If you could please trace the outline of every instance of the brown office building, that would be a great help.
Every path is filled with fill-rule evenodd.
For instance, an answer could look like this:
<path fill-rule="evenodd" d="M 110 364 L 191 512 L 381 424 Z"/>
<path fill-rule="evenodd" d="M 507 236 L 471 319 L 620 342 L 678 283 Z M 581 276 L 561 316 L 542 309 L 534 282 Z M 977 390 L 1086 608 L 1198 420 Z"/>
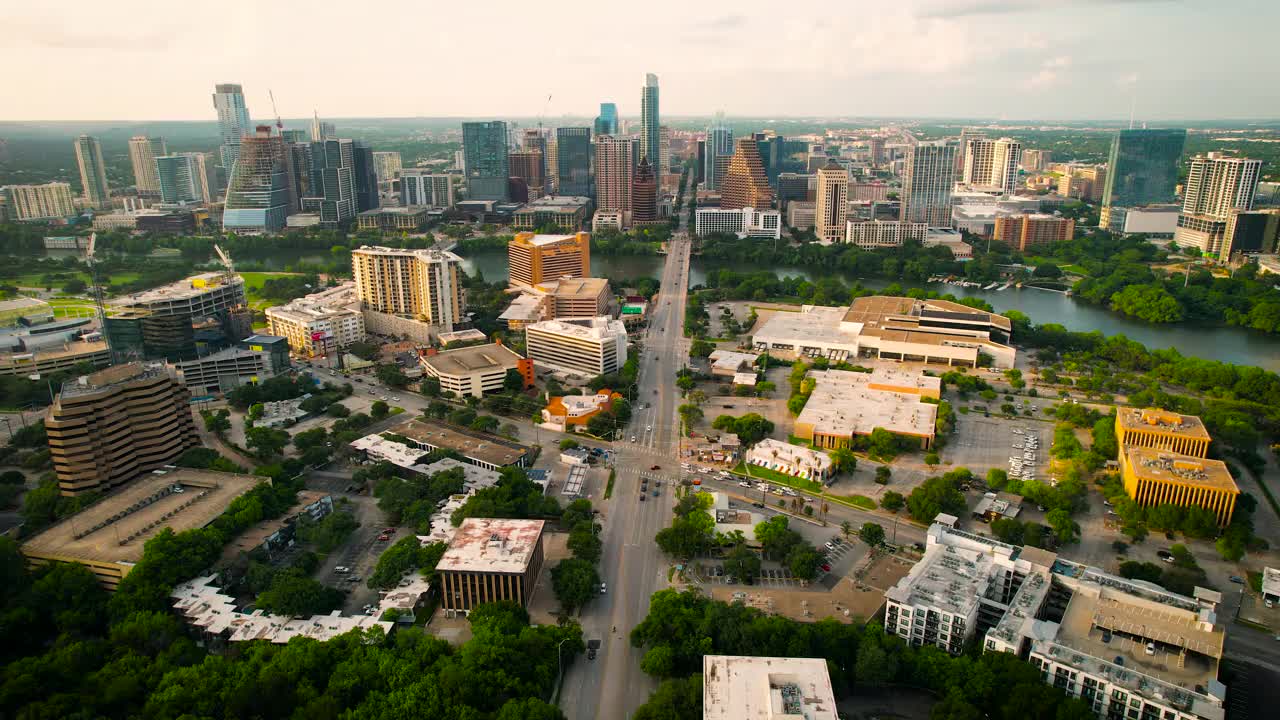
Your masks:
<path fill-rule="evenodd" d="M 643 157 L 636 167 L 632 177 L 631 188 L 631 224 L 638 226 L 656 222 L 658 218 L 657 201 L 657 182 L 652 166 Z"/>
<path fill-rule="evenodd" d="M 584 231 L 571 235 L 544 235 L 531 232 L 520 232 L 509 242 L 509 286 L 531 286 L 565 277 L 584 278 L 590 276 L 590 235 Z"/>
<path fill-rule="evenodd" d="M 757 143 L 754 138 L 741 138 L 736 141 L 735 151 L 719 184 L 721 195 L 720 207 L 724 209 L 740 209 L 746 207 L 761 209 L 771 208 L 773 197 L 761 159 Z"/>
<path fill-rule="evenodd" d="M 997 241 L 1007 243 L 1011 248 L 1023 250 L 1033 246 L 1072 239 L 1074 231 L 1074 219 L 1042 214 L 1023 214 L 995 218 L 992 238 Z"/>
<path fill-rule="evenodd" d="M 54 404 L 48 409 L 45 420 L 50 451 L 62 494 L 72 496 L 94 491 L 107 491 L 172 462 L 186 450 L 199 444 L 190 407 L 190 394 L 182 383 L 172 378 L 161 368 L 131 363 L 113 367 L 66 382 Z"/>
<path fill-rule="evenodd" d="M 511 601 L 523 606 L 527 606 L 544 559 L 542 536 L 544 525 L 543 520 L 467 518 L 459 527 L 436 567 L 441 590 L 442 604 L 448 616 L 468 613 L 478 604 L 497 601 Z"/>
<path fill-rule="evenodd" d="M 510 177 L 522 179 L 527 187 L 528 197 L 525 201 L 542 197 L 545 193 L 544 158 L 541 150 L 523 150 L 508 153 Z"/>

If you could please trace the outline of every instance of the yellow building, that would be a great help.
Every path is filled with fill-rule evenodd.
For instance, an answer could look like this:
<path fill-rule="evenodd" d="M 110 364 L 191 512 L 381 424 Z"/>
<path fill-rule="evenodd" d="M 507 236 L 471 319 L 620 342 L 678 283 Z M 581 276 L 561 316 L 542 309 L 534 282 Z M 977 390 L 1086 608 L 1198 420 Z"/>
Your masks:
<path fill-rule="evenodd" d="M 1119 408 L 1116 423 L 1116 434 L 1120 450 L 1131 447 L 1147 447 L 1200 458 L 1207 457 L 1210 436 L 1199 418 L 1155 408 L 1140 409 L 1134 408 Z"/>
<path fill-rule="evenodd" d="M 546 235 L 520 231 L 509 243 L 509 285 L 514 286 L 532 286 L 566 277 L 585 278 L 590 276 L 590 234 L 582 231 L 572 235 Z"/>
<path fill-rule="evenodd" d="M 1225 464 L 1220 461 L 1171 453 L 1147 447 L 1128 447 L 1121 450 L 1122 479 L 1128 495 L 1141 506 L 1154 506 L 1168 503 L 1183 507 L 1201 507 L 1212 511 L 1221 527 L 1230 523 L 1236 500 L 1240 492 Z"/>
<path fill-rule="evenodd" d="M 375 246 L 363 246 L 352 251 L 353 275 L 358 298 L 365 309 L 388 314 L 411 317 L 434 324 L 451 327 L 461 320 L 465 304 L 464 292 L 459 274 L 461 258 L 450 252 L 428 249 L 399 249 Z"/>

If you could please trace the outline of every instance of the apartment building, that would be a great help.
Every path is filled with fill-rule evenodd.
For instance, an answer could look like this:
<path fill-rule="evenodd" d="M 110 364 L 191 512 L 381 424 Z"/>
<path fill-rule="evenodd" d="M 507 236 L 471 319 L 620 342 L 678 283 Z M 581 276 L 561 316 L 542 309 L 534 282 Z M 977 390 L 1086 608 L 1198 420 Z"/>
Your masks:
<path fill-rule="evenodd" d="M 71 217 L 77 214 L 73 195 L 69 184 L 64 182 L 52 182 L 40 185 L 9 185 L 4 188 L 7 202 L 9 216 L 17 222 L 39 221 Z"/>
<path fill-rule="evenodd" d="M 511 287 L 532 286 L 565 277 L 585 278 L 590 276 L 590 234 L 581 231 L 571 235 L 546 235 L 529 232 L 518 232 L 508 244 L 509 266 L 509 283 Z"/>
<path fill-rule="evenodd" d="M 893 220 L 880 220 L 858 221 L 849 220 L 846 226 L 846 242 L 865 249 L 873 249 L 889 247 L 899 247 L 909 240 L 923 242 L 930 229 L 926 223 L 916 223 Z"/>
<path fill-rule="evenodd" d="M 1021 158 L 1022 147 L 1020 142 L 1007 137 L 997 139 L 980 137 L 967 140 L 964 157 L 963 184 L 973 187 L 994 189 L 1005 195 L 1011 195 L 1017 189 L 1018 163 Z"/>
<path fill-rule="evenodd" d="M 909 222 L 922 222 L 932 226 L 945 226 L 950 224 L 952 211 L 952 181 L 956 160 L 956 147 L 945 142 L 930 142 L 909 146 L 904 165 L 901 213 L 899 219 Z"/>
<path fill-rule="evenodd" d="M 438 378 L 442 391 L 450 391 L 462 397 L 483 397 L 484 393 L 502 391 L 508 371 L 515 370 L 521 373 L 527 388 L 533 384 L 533 363 L 498 342 L 438 352 L 430 351 L 419 359 L 425 376 Z"/>
<path fill-rule="evenodd" d="M 461 258 L 450 252 L 433 249 L 399 249 L 376 246 L 363 246 L 352 251 L 353 275 L 358 298 L 364 308 L 381 313 L 413 318 L 451 329 L 453 324 L 462 320 L 465 300 L 460 274 Z"/>
<path fill-rule="evenodd" d="M 1183 205 L 1173 242 L 1183 247 L 1195 247 L 1207 254 L 1218 255 L 1221 250 L 1233 212 L 1246 212 L 1252 210 L 1262 167 L 1262 160 L 1233 157 L 1217 152 L 1197 156 L 1191 160 L 1185 185 Z"/>
<path fill-rule="evenodd" d="M 466 518 L 458 528 L 436 567 L 442 606 L 448 616 L 466 615 L 477 605 L 488 602 L 511 601 L 523 606 L 527 605 L 544 559 L 543 540 L 544 520 Z"/>
<path fill-rule="evenodd" d="M 1022 250 L 1038 245 L 1071 240 L 1074 234 L 1074 219 L 1039 213 L 1016 214 L 995 217 L 991 239 L 1008 244 L 1011 248 Z"/>
<path fill-rule="evenodd" d="M 163 366 L 145 366 L 139 363 L 129 363 L 108 368 L 64 383 L 58 396 L 47 411 L 45 420 L 52 460 L 62 494 L 68 496 L 107 491 L 172 462 L 187 449 L 199 445 L 190 407 L 190 394 L 182 384 L 168 375 Z"/>
<path fill-rule="evenodd" d="M 627 333 L 622 321 L 602 316 L 585 320 L 552 320 L 531 324 L 526 327 L 526 349 L 529 358 L 538 366 L 575 375 L 591 377 L 618 371 L 627 360 Z"/>
<path fill-rule="evenodd" d="M 366 329 L 354 282 L 348 281 L 338 286 L 292 300 L 287 305 L 270 307 L 265 311 L 268 334 L 285 338 L 294 354 L 303 357 L 313 357 L 346 347 L 366 338 Z"/>
<path fill-rule="evenodd" d="M 819 241 L 825 244 L 845 242 L 846 222 L 848 207 L 849 171 L 834 162 L 830 162 L 818 170 L 815 212 L 815 232 Z"/>
<path fill-rule="evenodd" d="M 925 555 L 904 578 L 886 592 L 885 630 L 915 646 L 935 645 L 952 654 L 961 653 L 967 640 L 979 637 L 984 652 L 1008 652 L 1028 660 L 1041 671 L 1043 680 L 1088 703 L 1097 715 L 1108 720 L 1224 720 L 1226 688 L 1217 675 L 1224 652 L 1225 626 L 1217 615 L 1222 593 L 1196 587 L 1193 597 L 1168 592 L 1149 583 L 1122 578 L 1099 569 L 1070 561 L 1044 549 L 1016 546 L 956 529 L 954 517 L 941 515 L 929 529 Z"/>

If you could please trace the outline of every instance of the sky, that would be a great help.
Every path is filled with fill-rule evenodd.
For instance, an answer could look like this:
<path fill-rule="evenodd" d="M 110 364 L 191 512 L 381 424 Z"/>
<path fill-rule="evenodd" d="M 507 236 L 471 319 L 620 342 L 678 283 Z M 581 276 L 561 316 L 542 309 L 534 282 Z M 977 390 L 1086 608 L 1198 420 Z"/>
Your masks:
<path fill-rule="evenodd" d="M 139 0 L 0 3 L 0 67 L 10 68 L 0 98 L 0 120 L 213 120 L 211 96 L 215 82 L 241 83 L 254 119 L 271 117 L 270 89 L 283 117 L 420 117 L 593 116 L 601 101 L 614 101 L 623 116 L 636 116 L 645 72 L 659 74 L 663 115 L 708 115 L 718 110 L 739 117 L 957 117 L 1054 120 L 1126 119 L 1132 106 L 1138 120 L 1280 118 L 1280 79 L 1270 35 L 1280 23 L 1280 1 L 1260 0 L 831 0 L 793 5 L 775 0 L 646 0 L 635 2 L 492 0 L 380 0 L 368 4 L 325 0 L 305 2 Z"/>

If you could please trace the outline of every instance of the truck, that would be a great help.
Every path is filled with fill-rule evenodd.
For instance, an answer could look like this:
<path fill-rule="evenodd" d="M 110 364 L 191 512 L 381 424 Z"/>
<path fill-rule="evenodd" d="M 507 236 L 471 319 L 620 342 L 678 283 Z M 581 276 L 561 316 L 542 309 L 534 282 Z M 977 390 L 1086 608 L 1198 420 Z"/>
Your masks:
<path fill-rule="evenodd" d="M 596 658 L 597 652 L 601 645 L 601 640 L 597 637 L 593 637 L 587 640 L 587 656 L 589 660 L 593 660 Z"/>

